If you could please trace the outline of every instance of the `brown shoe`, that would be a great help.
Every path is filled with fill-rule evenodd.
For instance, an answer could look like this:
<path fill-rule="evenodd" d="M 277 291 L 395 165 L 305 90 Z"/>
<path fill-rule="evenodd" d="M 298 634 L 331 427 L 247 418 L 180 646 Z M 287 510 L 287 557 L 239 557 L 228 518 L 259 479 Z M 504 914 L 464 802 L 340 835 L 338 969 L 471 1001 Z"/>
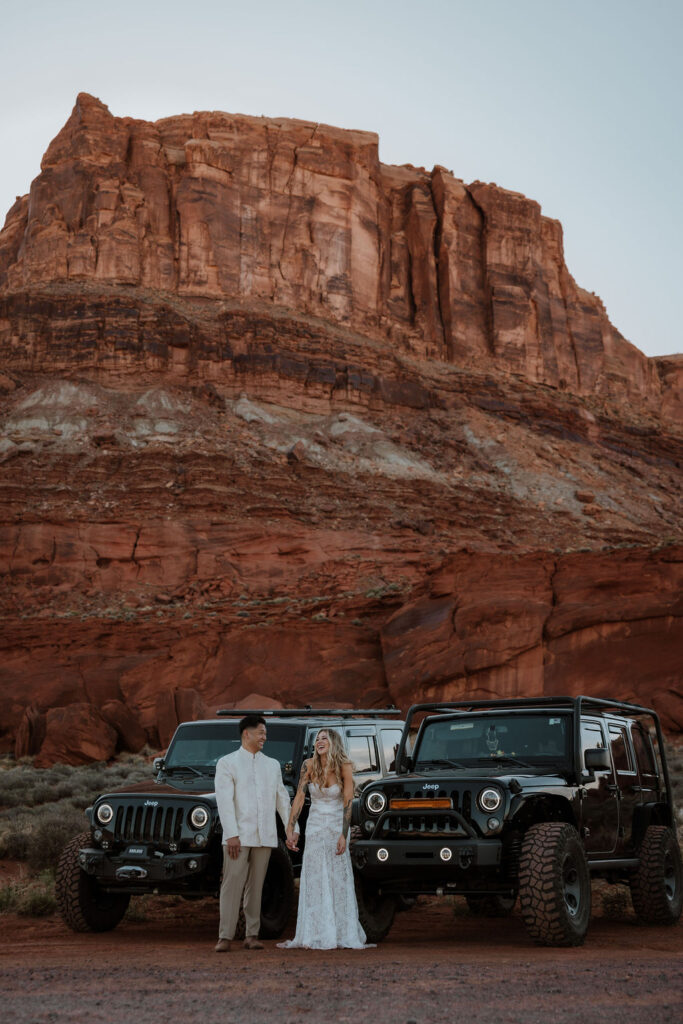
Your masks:
<path fill-rule="evenodd" d="M 231 950 L 231 944 L 230 940 L 225 939 L 221 937 L 215 947 L 215 952 L 221 953 L 230 952 Z"/>
<path fill-rule="evenodd" d="M 247 937 L 244 941 L 244 948 L 248 950 L 264 950 L 264 945 L 255 937 Z"/>

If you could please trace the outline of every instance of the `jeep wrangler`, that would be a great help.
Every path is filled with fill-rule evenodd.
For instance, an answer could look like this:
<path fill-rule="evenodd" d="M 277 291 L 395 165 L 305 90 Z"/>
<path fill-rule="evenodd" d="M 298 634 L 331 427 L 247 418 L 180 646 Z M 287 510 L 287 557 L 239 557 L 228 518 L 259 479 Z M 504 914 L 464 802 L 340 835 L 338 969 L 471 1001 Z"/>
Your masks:
<path fill-rule="evenodd" d="M 125 914 L 131 895 L 148 893 L 175 894 L 191 899 L 218 895 L 222 869 L 222 833 L 213 785 L 217 760 L 240 746 L 239 719 L 250 713 L 266 717 L 268 734 L 264 753 L 280 761 L 284 783 L 293 798 L 303 760 L 312 754 L 315 735 L 321 727 L 336 728 L 354 765 L 356 791 L 385 775 L 392 768 L 402 734 L 403 721 L 392 721 L 401 713 L 397 710 L 319 710 L 310 708 L 272 711 L 255 710 L 219 711 L 216 719 L 181 723 L 174 734 L 165 756 L 154 759 L 156 778 L 101 795 L 86 812 L 91 829 L 75 837 L 63 850 L 56 870 L 56 897 L 61 916 L 73 931 L 105 931 L 115 928 Z M 295 897 L 294 878 L 300 871 L 307 806 L 299 819 L 302 837 L 298 853 L 287 851 L 283 823 L 278 819 L 279 846 L 273 849 L 263 891 L 261 937 L 278 938 L 287 924 Z"/>
<path fill-rule="evenodd" d="M 391 926 L 396 898 L 419 894 L 461 894 L 475 914 L 498 916 L 509 914 L 517 901 L 526 930 L 537 944 L 553 946 L 582 945 L 591 917 L 591 877 L 629 885 L 637 918 L 650 924 L 673 925 L 680 917 L 683 891 L 681 857 L 675 830 L 675 816 L 661 727 L 654 711 L 627 703 L 580 696 L 413 705 L 408 712 L 395 775 L 367 786 L 359 800 L 357 822 L 361 836 L 351 849 L 356 877 L 364 889 L 366 907 L 375 907 L 374 934 L 385 934 Z M 411 755 L 405 744 L 420 722 Z"/>

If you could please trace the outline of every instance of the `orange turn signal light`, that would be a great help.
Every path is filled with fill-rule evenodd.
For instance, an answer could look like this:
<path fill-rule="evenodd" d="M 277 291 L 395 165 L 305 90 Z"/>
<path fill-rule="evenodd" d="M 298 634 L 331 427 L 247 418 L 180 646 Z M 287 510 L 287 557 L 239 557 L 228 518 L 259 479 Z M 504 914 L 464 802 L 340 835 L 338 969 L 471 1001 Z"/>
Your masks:
<path fill-rule="evenodd" d="M 452 809 L 452 802 L 450 798 L 433 798 L 431 799 L 392 799 L 390 802 L 390 809 L 395 810 L 406 810 L 413 811 L 418 813 L 424 810 L 447 809 Z"/>

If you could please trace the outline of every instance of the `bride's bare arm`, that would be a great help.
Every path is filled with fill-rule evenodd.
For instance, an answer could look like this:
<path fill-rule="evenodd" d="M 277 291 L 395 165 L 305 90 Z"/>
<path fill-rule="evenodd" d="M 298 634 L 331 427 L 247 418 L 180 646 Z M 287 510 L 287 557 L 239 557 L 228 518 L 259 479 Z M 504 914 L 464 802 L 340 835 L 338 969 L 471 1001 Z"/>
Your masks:
<path fill-rule="evenodd" d="M 287 832 L 288 836 L 293 832 L 294 826 L 298 819 L 304 804 L 306 794 L 309 782 L 309 763 L 306 759 L 302 765 L 297 791 L 291 807 L 290 815 L 287 827 Z"/>
<path fill-rule="evenodd" d="M 352 771 L 352 763 L 346 762 L 342 767 L 343 795 L 343 825 L 342 834 L 346 838 L 348 834 L 351 822 L 352 804 L 354 793 L 354 787 Z"/>
<path fill-rule="evenodd" d="M 344 853 L 346 849 L 348 832 L 350 828 L 352 807 L 354 792 L 352 769 L 352 764 L 348 762 L 342 766 L 342 796 L 343 808 L 342 831 L 337 843 L 337 854 L 340 855 Z"/>

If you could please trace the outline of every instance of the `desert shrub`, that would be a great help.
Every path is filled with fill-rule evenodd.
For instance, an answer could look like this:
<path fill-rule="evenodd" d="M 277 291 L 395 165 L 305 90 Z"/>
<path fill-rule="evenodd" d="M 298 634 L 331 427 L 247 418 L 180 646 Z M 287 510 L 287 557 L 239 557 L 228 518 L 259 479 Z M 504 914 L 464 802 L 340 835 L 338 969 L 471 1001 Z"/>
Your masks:
<path fill-rule="evenodd" d="M 19 889 L 17 885 L 13 883 L 9 883 L 0 887 L 0 914 L 13 912 L 16 908 L 19 894 Z"/>
<path fill-rule="evenodd" d="M 28 850 L 26 858 L 31 868 L 43 869 L 55 866 L 66 843 L 75 835 L 84 830 L 87 824 L 83 814 L 74 808 L 63 810 L 51 809 L 40 815 L 30 835 Z"/>
<path fill-rule="evenodd" d="M 56 900 L 54 892 L 54 875 L 52 871 L 43 871 L 38 875 L 25 881 L 10 883 L 0 888 L 0 914 L 7 913 L 17 913 L 24 916 L 38 917 L 53 914 L 56 909 Z"/>
<path fill-rule="evenodd" d="M 8 759 L 0 760 L 0 792 L 2 796 L 0 807 L 0 857 L 27 861 L 32 868 L 39 869 L 54 866 L 61 850 L 68 840 L 89 827 L 83 811 L 103 792 L 150 777 L 151 769 L 148 758 L 140 755 L 128 755 L 111 765 L 100 763 L 79 767 L 56 765 L 48 769 L 36 769 L 28 761 L 15 762 Z"/>

